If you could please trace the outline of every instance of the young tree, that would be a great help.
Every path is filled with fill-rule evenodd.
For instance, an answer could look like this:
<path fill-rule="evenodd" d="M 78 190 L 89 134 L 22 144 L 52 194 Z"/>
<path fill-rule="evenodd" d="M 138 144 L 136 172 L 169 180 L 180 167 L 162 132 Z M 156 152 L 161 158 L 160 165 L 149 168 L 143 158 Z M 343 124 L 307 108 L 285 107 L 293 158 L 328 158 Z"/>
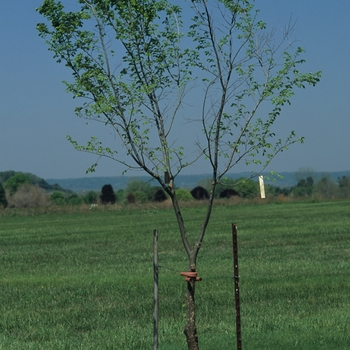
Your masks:
<path fill-rule="evenodd" d="M 184 1 L 175 6 L 171 0 L 116 1 L 112 0 L 77 0 L 76 11 L 66 11 L 59 0 L 45 0 L 38 11 L 47 21 L 38 25 L 39 34 L 45 39 L 58 62 L 63 62 L 72 72 L 72 80 L 66 83 L 67 91 L 86 101 L 76 109 L 77 116 L 103 123 L 114 129 L 129 157 L 125 158 L 93 136 L 86 146 L 80 145 L 70 137 L 68 137 L 76 149 L 111 158 L 131 169 L 142 169 L 157 181 L 171 199 L 184 249 L 188 259 L 188 271 L 197 272 L 197 258 L 211 215 L 215 187 L 237 163 L 256 164 L 260 173 L 276 155 L 298 140 L 293 131 L 284 139 L 276 137 L 273 127 L 281 113 L 282 106 L 290 104 L 295 88 L 303 88 L 308 84 L 314 85 L 320 80 L 320 73 L 302 73 L 298 67 L 304 62 L 301 48 L 290 45 L 289 37 L 292 27 L 287 27 L 285 32 L 268 31 L 265 23 L 259 19 L 252 0 L 200 0 Z M 194 234 L 187 232 L 174 184 L 179 173 L 200 158 L 206 158 L 211 168 L 211 185 L 207 208 L 202 224 Z M 187 317 L 185 332 L 189 349 L 199 349 L 195 317 L 195 279 L 189 279 L 186 295 Z M 179 127 L 184 121 L 196 123 L 198 134 L 194 143 L 197 151 L 185 149 L 179 138 Z M 196 101 L 195 110 L 189 107 Z"/>
<path fill-rule="evenodd" d="M 1 182 L 0 183 L 0 206 L 3 206 L 5 208 L 7 207 L 8 203 L 6 196 L 5 190 Z"/>
<path fill-rule="evenodd" d="M 309 197 L 313 194 L 314 188 L 314 182 L 313 177 L 309 176 L 305 179 L 300 179 L 295 187 L 293 188 L 292 193 L 294 196 L 299 197 Z"/>
<path fill-rule="evenodd" d="M 108 184 L 107 184 L 102 187 L 101 192 L 100 199 L 102 204 L 115 204 L 116 200 L 116 198 L 112 185 Z"/>
<path fill-rule="evenodd" d="M 166 201 L 167 198 L 165 193 L 163 189 L 159 188 L 155 188 L 154 191 L 153 201 L 160 202 L 162 202 Z"/>
<path fill-rule="evenodd" d="M 337 179 L 339 194 L 340 197 L 345 198 L 349 198 L 350 196 L 350 176 L 347 176 L 349 177 L 343 175 L 340 179 L 340 177 Z"/>
<path fill-rule="evenodd" d="M 325 175 L 315 184 L 313 192 L 317 197 L 322 198 L 334 198 L 337 196 L 338 192 L 338 187 L 335 181 L 328 175 Z"/>

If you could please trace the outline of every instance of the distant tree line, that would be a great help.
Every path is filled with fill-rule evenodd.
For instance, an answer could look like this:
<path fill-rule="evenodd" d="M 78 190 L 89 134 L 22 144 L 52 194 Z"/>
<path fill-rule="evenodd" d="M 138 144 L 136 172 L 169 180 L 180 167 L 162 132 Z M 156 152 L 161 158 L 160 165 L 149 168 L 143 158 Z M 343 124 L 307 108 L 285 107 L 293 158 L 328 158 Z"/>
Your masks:
<path fill-rule="evenodd" d="M 162 202 L 167 200 L 167 196 L 161 188 L 154 186 L 148 181 L 140 180 L 134 180 L 129 182 L 124 189 L 120 189 L 115 192 L 111 184 L 106 184 L 102 187 L 100 192 L 90 191 L 79 194 L 64 189 L 57 185 L 50 185 L 44 180 L 32 174 L 12 171 L 0 172 L 0 207 L 35 207 L 53 205 L 79 205 L 84 204 L 93 205 L 133 204 L 151 202 Z M 311 198 L 322 199 L 350 198 L 350 176 L 341 176 L 336 182 L 328 176 L 324 176 L 315 181 L 312 175 L 299 178 L 297 184 L 291 187 L 281 187 L 270 185 L 265 185 L 266 197 L 282 199 L 288 198 L 293 199 L 307 199 Z M 227 179 L 217 185 L 214 195 L 216 199 L 228 200 L 234 198 L 255 198 L 259 196 L 259 189 L 258 182 L 251 179 L 239 178 L 241 179 Z M 203 179 L 191 190 L 179 188 L 175 192 L 180 201 L 207 200 L 209 196 L 210 180 Z"/>
<path fill-rule="evenodd" d="M 297 185 L 287 188 L 282 188 L 274 186 L 268 186 L 268 192 L 271 196 L 275 197 L 282 196 L 290 198 L 301 199 L 311 198 L 320 199 L 331 199 L 350 198 L 350 176 L 343 176 L 338 178 L 337 181 L 333 180 L 330 176 L 326 175 L 316 180 L 311 176 L 299 179 Z"/>

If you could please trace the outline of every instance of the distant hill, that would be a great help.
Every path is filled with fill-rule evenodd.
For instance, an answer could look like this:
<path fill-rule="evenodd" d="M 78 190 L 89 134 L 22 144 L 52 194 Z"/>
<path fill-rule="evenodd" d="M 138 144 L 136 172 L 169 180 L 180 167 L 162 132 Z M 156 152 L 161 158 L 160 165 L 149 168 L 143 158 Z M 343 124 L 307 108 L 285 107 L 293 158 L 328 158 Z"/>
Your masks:
<path fill-rule="evenodd" d="M 128 182 L 135 180 L 151 181 L 156 187 L 157 183 L 148 176 L 118 176 L 114 177 L 100 177 L 57 179 L 46 179 L 47 184 L 56 184 L 65 189 L 80 193 L 91 190 L 96 191 L 100 191 L 103 185 L 107 184 L 111 184 L 114 190 L 117 190 L 125 188 Z M 197 186 L 198 182 L 204 179 L 210 178 L 210 175 L 203 174 L 201 175 L 180 175 L 176 178 L 175 183 L 178 188 L 184 188 L 191 189 Z M 268 180 L 265 177 L 265 183 L 281 187 L 291 187 L 297 185 L 297 180 L 295 172 L 283 172 L 278 174 L 284 178 L 276 178 L 274 182 L 272 179 Z M 350 171 L 343 171 L 339 172 L 314 172 L 312 175 L 315 181 L 324 176 L 330 176 L 334 181 L 343 176 L 350 176 Z M 241 172 L 243 173 L 229 174 L 226 176 L 233 179 L 243 177 L 249 177 L 251 173 L 247 172 Z M 269 176 L 269 174 L 262 174 L 265 176 Z"/>

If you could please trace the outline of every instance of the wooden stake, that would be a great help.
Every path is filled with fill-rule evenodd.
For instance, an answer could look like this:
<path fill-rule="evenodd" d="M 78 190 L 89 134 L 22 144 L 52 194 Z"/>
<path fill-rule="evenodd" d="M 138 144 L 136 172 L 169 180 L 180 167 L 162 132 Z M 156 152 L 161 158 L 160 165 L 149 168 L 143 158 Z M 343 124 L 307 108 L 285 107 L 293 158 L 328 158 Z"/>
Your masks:
<path fill-rule="evenodd" d="M 238 249 L 237 230 L 237 226 L 233 222 L 232 227 L 233 249 L 234 274 L 234 281 L 235 295 L 236 317 L 236 330 L 237 346 L 237 350 L 242 350 L 242 343 L 241 326 L 240 307 L 239 284 L 238 258 Z"/>
<path fill-rule="evenodd" d="M 154 229 L 154 350 L 158 350 L 158 231 Z"/>

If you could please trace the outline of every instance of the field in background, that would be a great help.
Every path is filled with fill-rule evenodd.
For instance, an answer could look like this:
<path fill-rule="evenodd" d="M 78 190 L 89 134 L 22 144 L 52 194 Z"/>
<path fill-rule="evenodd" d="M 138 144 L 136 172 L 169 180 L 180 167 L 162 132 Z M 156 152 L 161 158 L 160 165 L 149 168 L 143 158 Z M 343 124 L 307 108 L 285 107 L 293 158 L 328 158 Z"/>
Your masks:
<path fill-rule="evenodd" d="M 188 269 L 172 210 L 165 208 L 124 208 L 112 210 L 95 209 L 79 212 L 5 216 L 0 217 L 0 256 L 1 260 L 0 289 L 0 349 L 12 350 L 95 349 L 153 349 L 153 229 L 159 230 L 160 297 L 159 350 L 186 350 L 185 338 L 182 333 L 184 324 L 184 295 L 186 286 L 179 272 Z M 231 245 L 231 222 L 238 224 L 243 349 L 247 350 L 266 349 L 345 350 L 350 345 L 350 201 L 338 202 L 228 205 L 216 207 L 198 260 L 198 271 L 203 280 L 197 284 L 196 291 L 198 330 L 201 350 L 224 349 L 235 349 L 235 329 L 232 250 Z M 189 226 L 189 237 L 195 238 L 206 208 L 199 206 L 185 208 L 184 217 Z"/>

